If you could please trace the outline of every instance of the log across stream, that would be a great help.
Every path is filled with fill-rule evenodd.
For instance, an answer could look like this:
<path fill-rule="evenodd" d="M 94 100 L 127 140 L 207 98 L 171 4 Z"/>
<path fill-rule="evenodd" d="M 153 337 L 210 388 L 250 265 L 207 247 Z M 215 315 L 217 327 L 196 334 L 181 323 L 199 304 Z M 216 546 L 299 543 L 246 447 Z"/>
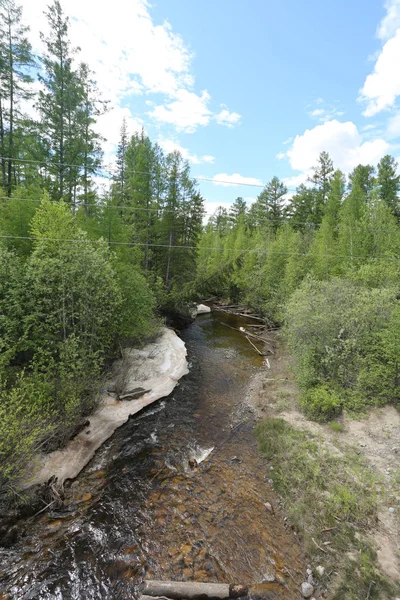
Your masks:
<path fill-rule="evenodd" d="M 248 320 L 220 312 L 201 316 L 181 334 L 187 348 L 190 371 L 168 398 L 160 400 L 132 418 L 105 443 L 67 491 L 63 508 L 22 520 L 17 525 L 17 542 L 10 548 L 0 550 L 0 599 L 122 599 L 139 598 L 143 580 L 167 580 L 186 582 L 259 584 L 258 591 L 266 598 L 297 600 L 303 562 L 297 539 L 285 524 L 277 509 L 274 515 L 265 508 L 266 501 L 277 507 L 277 500 L 269 484 L 265 464 L 259 456 L 253 432 L 254 418 L 245 400 L 253 376 L 262 366 L 264 358 L 256 353 L 243 334 L 222 324 L 237 328 L 249 326 Z"/>

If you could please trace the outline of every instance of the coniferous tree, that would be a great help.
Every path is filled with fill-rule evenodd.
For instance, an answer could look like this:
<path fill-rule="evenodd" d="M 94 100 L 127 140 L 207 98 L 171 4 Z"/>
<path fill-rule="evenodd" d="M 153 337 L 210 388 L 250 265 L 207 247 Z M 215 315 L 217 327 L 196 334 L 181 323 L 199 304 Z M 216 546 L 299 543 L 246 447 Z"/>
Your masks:
<path fill-rule="evenodd" d="M 378 173 L 377 182 L 380 198 L 385 201 L 392 211 L 395 216 L 399 219 L 400 217 L 400 203 L 398 194 L 400 190 L 400 177 L 398 174 L 398 164 L 391 155 L 385 155 L 378 164 Z"/>
<path fill-rule="evenodd" d="M 288 190 L 284 184 L 275 175 L 259 195 L 256 200 L 254 209 L 258 226 L 270 226 L 274 232 L 283 220 L 284 216 L 284 208 L 285 196 Z"/>
<path fill-rule="evenodd" d="M 327 152 L 323 151 L 320 154 L 316 165 L 313 170 L 313 174 L 309 179 L 310 182 L 314 184 L 315 196 L 315 201 L 313 209 L 313 217 L 314 223 L 319 224 L 322 219 L 325 205 L 327 201 L 329 193 L 331 189 L 331 183 L 334 171 L 333 161 L 332 160 Z"/>
<path fill-rule="evenodd" d="M 126 156 L 128 145 L 128 133 L 127 122 L 124 116 L 120 132 L 120 139 L 117 150 L 116 157 L 116 172 L 114 176 L 114 185 L 115 193 L 118 195 L 119 203 L 123 205 L 127 200 L 128 196 L 127 191 L 127 173 Z"/>
<path fill-rule="evenodd" d="M 349 189 L 351 193 L 356 181 L 365 194 L 366 197 L 369 197 L 375 185 L 375 176 L 374 178 L 375 168 L 371 165 L 362 165 L 360 164 L 350 173 L 349 178 Z"/>
<path fill-rule="evenodd" d="M 14 161 L 16 154 L 15 132 L 22 117 L 20 110 L 20 101 L 31 97 L 32 93 L 27 86 L 32 80 L 28 71 L 34 64 L 34 60 L 31 45 L 27 38 L 28 27 L 22 24 L 22 9 L 12 0 L 0 0 L 0 141 L 2 184 L 10 196 L 12 185 L 16 183 L 15 178 L 13 183 Z"/>
<path fill-rule="evenodd" d="M 39 91 L 38 108 L 41 115 L 41 122 L 43 134 L 47 141 L 50 151 L 49 162 L 51 166 L 51 174 L 55 176 L 54 195 L 58 198 L 66 198 L 69 202 L 73 202 L 72 193 L 73 183 L 77 180 L 78 172 L 73 160 L 78 151 L 80 134 L 76 118 L 78 108 L 82 101 L 82 92 L 77 75 L 72 69 L 72 59 L 76 50 L 71 49 L 68 37 L 69 20 L 64 14 L 59 0 L 53 0 L 53 3 L 45 14 L 48 20 L 50 31 L 48 38 L 41 32 L 41 38 L 46 47 L 46 52 L 41 58 L 43 66 L 44 75 L 39 75 L 39 79 L 43 84 L 46 91 Z"/>

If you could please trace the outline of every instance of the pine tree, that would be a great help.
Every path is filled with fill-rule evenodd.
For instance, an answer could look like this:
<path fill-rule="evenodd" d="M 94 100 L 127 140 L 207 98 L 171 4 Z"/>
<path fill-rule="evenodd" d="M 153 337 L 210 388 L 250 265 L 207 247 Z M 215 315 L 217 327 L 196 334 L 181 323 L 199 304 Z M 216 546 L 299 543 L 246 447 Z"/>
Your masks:
<path fill-rule="evenodd" d="M 296 230 L 305 230 L 309 223 L 313 225 L 315 202 L 315 191 L 307 187 L 302 183 L 297 189 L 295 195 L 290 200 L 285 210 L 285 214 L 289 221 Z"/>
<path fill-rule="evenodd" d="M 77 112 L 77 123 L 78 127 L 77 138 L 81 146 L 78 155 L 71 159 L 82 164 L 82 173 L 80 179 L 75 180 L 75 187 L 79 183 L 83 192 L 82 196 L 86 212 L 88 212 L 88 208 L 87 204 L 94 200 L 95 194 L 92 188 L 91 176 L 95 175 L 100 168 L 103 154 L 101 147 L 101 143 L 103 139 L 93 128 L 96 122 L 97 117 L 104 114 L 107 110 L 107 102 L 102 101 L 99 97 L 99 92 L 92 73 L 87 64 L 81 62 L 78 73 L 78 82 L 80 89 L 81 102 Z"/>
<path fill-rule="evenodd" d="M 375 176 L 374 178 L 375 168 L 371 165 L 362 165 L 360 164 L 350 173 L 349 178 L 349 189 L 351 193 L 356 181 L 365 194 L 366 197 L 369 197 L 375 185 Z"/>
<path fill-rule="evenodd" d="M 124 116 L 120 132 L 120 139 L 117 150 L 116 157 L 116 162 L 117 168 L 116 173 L 114 176 L 114 186 L 116 195 L 118 195 L 120 204 L 125 204 L 127 201 L 127 173 L 126 156 L 128 145 L 128 133 L 127 122 Z"/>
<path fill-rule="evenodd" d="M 257 198 L 254 208 L 257 224 L 261 226 L 270 226 L 274 232 L 278 228 L 284 217 L 284 208 L 285 196 L 288 191 L 284 183 L 279 180 L 278 177 L 274 176 Z"/>
<path fill-rule="evenodd" d="M 381 160 L 378 165 L 378 174 L 377 181 L 380 198 L 385 201 L 392 211 L 395 216 L 400 220 L 400 203 L 398 194 L 400 189 L 400 176 L 397 174 L 398 170 L 398 164 L 392 156 L 386 155 Z"/>
<path fill-rule="evenodd" d="M 313 170 L 313 174 L 309 179 L 310 182 L 314 184 L 315 194 L 315 203 L 313 209 L 313 219 L 316 224 L 320 223 L 322 219 L 325 205 L 327 201 L 329 193 L 331 189 L 331 184 L 334 171 L 333 161 L 332 160 L 327 152 L 323 151 L 320 154 L 316 165 Z"/>
<path fill-rule="evenodd" d="M 54 194 L 57 198 L 65 197 L 69 202 L 73 202 L 72 189 L 78 177 L 79 167 L 72 167 L 74 155 L 79 154 L 80 134 L 77 125 L 77 111 L 82 101 L 82 89 L 79 85 L 78 75 L 72 70 L 72 58 L 76 50 L 71 50 L 70 43 L 68 37 L 69 19 L 65 17 L 59 0 L 53 0 L 53 3 L 45 14 L 49 22 L 50 33 L 47 38 L 41 32 L 41 38 L 46 47 L 46 52 L 41 58 L 45 75 L 39 75 L 39 80 L 44 84 L 46 91 L 39 91 L 38 106 L 42 119 L 42 129 L 49 146 L 50 154 L 51 172 L 56 178 Z"/>
<path fill-rule="evenodd" d="M 33 93 L 26 87 L 32 80 L 27 71 L 35 64 L 31 46 L 26 35 L 29 29 L 22 24 L 22 8 L 16 5 L 14 0 L 0 0 L 0 141 L 2 184 L 10 197 L 13 183 L 14 160 L 16 156 L 15 131 L 22 117 L 19 106 L 21 100 L 30 98 Z"/>
<path fill-rule="evenodd" d="M 242 197 L 237 197 L 234 201 L 230 209 L 229 214 L 229 219 L 232 227 L 235 225 L 240 217 L 246 215 L 247 211 L 247 205 L 245 201 Z"/>

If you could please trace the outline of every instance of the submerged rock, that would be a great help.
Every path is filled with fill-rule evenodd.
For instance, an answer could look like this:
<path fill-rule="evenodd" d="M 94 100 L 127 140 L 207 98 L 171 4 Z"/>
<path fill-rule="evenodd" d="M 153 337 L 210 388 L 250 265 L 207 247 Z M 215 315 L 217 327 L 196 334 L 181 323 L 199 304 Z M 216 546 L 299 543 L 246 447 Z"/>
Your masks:
<path fill-rule="evenodd" d="M 121 426 L 133 415 L 157 400 L 170 394 L 181 377 L 188 373 L 185 344 L 171 329 L 163 328 L 158 339 L 141 349 L 125 349 L 123 361 L 117 361 L 117 366 L 123 369 L 124 390 L 136 390 L 141 387 L 145 392 L 138 398 L 119 401 L 105 391 L 99 405 L 90 418 L 90 429 L 85 428 L 62 449 L 46 455 L 39 455 L 30 469 L 32 476 L 26 479 L 25 488 L 45 482 L 54 477 L 60 487 L 66 479 L 74 479 L 90 460 L 98 448 Z M 113 384 L 109 384 L 106 389 L 114 389 Z"/>

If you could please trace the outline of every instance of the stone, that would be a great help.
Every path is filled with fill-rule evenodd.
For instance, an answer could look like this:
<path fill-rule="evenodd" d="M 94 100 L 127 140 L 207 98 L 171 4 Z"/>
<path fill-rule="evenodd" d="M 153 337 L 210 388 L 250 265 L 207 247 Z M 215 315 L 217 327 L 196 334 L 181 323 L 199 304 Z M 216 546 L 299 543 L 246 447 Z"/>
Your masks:
<path fill-rule="evenodd" d="M 323 566 L 319 565 L 316 567 L 316 571 L 321 578 L 324 575 L 325 569 Z"/>
<path fill-rule="evenodd" d="M 314 588 L 313 587 L 310 583 L 306 582 L 303 582 L 301 585 L 301 592 L 304 598 L 311 598 L 314 592 Z"/>
<path fill-rule="evenodd" d="M 263 575 L 262 583 L 274 583 L 276 580 L 276 574 L 275 570 L 271 567 L 268 568 L 268 569 Z"/>
<path fill-rule="evenodd" d="M 392 507 L 388 507 L 390 508 L 388 509 L 390 513 L 394 513 L 395 511 L 396 510 Z"/>
<path fill-rule="evenodd" d="M 206 314 L 211 312 L 211 308 L 203 304 L 199 304 L 197 307 L 197 315 Z"/>
<path fill-rule="evenodd" d="M 273 512 L 273 508 L 271 504 L 269 502 L 265 502 L 267 503 L 264 503 L 264 505 L 268 511 L 272 513 Z"/>

